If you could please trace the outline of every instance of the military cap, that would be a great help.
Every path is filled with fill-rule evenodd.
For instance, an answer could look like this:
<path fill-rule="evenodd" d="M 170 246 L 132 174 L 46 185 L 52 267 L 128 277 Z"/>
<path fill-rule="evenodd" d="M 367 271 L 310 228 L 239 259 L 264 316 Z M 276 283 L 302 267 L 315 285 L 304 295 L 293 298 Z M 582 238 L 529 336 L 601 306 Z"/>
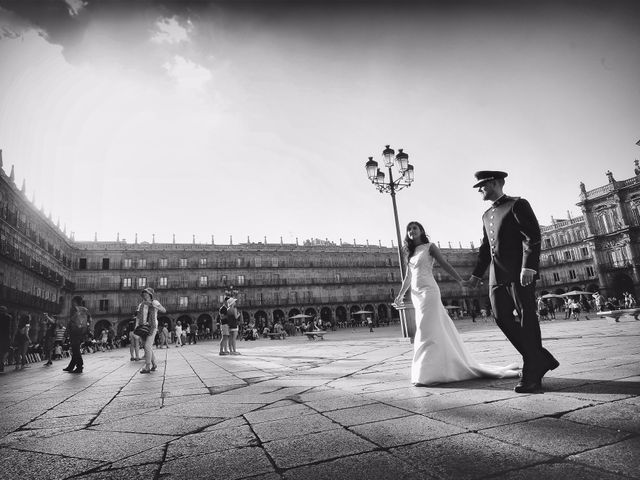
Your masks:
<path fill-rule="evenodd" d="M 502 179 L 508 176 L 507 172 L 497 171 L 479 171 L 474 174 L 478 182 L 472 188 L 477 188 L 486 182 L 493 180 Z"/>

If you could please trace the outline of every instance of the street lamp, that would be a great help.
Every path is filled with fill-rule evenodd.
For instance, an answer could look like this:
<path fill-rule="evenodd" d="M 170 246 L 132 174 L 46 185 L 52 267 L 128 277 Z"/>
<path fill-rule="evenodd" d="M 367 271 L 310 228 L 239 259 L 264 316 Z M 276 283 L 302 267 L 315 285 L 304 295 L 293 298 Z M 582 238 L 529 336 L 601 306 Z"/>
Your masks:
<path fill-rule="evenodd" d="M 390 193 L 392 200 L 396 230 L 398 255 L 401 274 L 401 279 L 405 278 L 405 267 L 402 255 L 402 242 L 398 217 L 396 199 L 395 200 L 396 192 L 411 185 L 414 179 L 414 167 L 408 163 L 408 155 L 400 148 L 397 154 L 388 144 L 382 153 L 383 162 L 388 171 L 388 180 L 385 180 L 385 173 L 378 168 L 378 163 L 370 156 L 365 166 L 369 180 L 374 184 L 379 192 L 384 193 Z M 400 174 L 398 178 L 394 180 L 392 168 L 395 164 Z"/>

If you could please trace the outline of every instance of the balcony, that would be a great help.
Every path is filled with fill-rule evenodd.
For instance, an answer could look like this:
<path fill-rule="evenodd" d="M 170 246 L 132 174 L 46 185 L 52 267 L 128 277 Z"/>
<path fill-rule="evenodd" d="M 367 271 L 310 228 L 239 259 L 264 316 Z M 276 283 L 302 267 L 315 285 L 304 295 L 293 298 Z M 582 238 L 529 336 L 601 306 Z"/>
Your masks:
<path fill-rule="evenodd" d="M 61 311 L 61 305 L 55 302 L 49 301 L 28 293 L 24 292 L 5 286 L 0 286 L 0 302 L 5 305 L 14 305 L 25 308 L 30 308 L 36 310 L 55 314 L 59 314 Z"/>

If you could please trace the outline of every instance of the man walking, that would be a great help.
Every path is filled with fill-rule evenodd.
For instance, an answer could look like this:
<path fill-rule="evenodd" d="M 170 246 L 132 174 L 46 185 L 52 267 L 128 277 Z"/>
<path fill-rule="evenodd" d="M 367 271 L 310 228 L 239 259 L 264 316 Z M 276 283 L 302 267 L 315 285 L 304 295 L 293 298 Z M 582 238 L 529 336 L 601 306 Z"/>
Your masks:
<path fill-rule="evenodd" d="M 82 306 L 82 297 L 78 296 L 73 296 L 69 321 L 67 331 L 68 329 L 71 346 L 71 359 L 69 365 L 62 370 L 72 373 L 83 373 L 83 359 L 81 353 L 81 345 L 86 336 L 87 330 L 87 326 L 91 319 L 89 312 L 86 308 Z"/>
<path fill-rule="evenodd" d="M 529 203 L 525 199 L 504 195 L 503 188 L 507 173 L 499 171 L 480 171 L 475 173 L 478 182 L 473 186 L 482 194 L 483 200 L 494 202 L 483 216 L 483 239 L 480 247 L 476 267 L 466 285 L 473 287 L 478 286 L 485 271 L 489 266 L 489 293 L 491 305 L 497 324 L 509 340 L 522 356 L 524 361 L 522 378 L 515 388 L 517 393 L 532 393 L 540 390 L 543 376 L 550 370 L 556 369 L 560 363 L 542 346 L 540 327 L 536 311 L 535 282 L 538 274 L 541 244 L 540 226 Z"/>

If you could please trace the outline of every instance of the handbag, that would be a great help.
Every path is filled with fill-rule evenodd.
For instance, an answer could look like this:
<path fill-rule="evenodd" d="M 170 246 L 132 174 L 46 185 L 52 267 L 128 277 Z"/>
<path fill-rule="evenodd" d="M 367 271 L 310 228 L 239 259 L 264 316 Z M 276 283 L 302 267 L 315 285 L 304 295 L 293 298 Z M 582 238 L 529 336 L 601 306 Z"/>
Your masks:
<path fill-rule="evenodd" d="M 143 324 L 145 325 L 138 325 L 135 329 L 133 333 L 138 336 L 144 339 L 146 339 L 150 333 L 150 329 L 149 325 Z"/>

